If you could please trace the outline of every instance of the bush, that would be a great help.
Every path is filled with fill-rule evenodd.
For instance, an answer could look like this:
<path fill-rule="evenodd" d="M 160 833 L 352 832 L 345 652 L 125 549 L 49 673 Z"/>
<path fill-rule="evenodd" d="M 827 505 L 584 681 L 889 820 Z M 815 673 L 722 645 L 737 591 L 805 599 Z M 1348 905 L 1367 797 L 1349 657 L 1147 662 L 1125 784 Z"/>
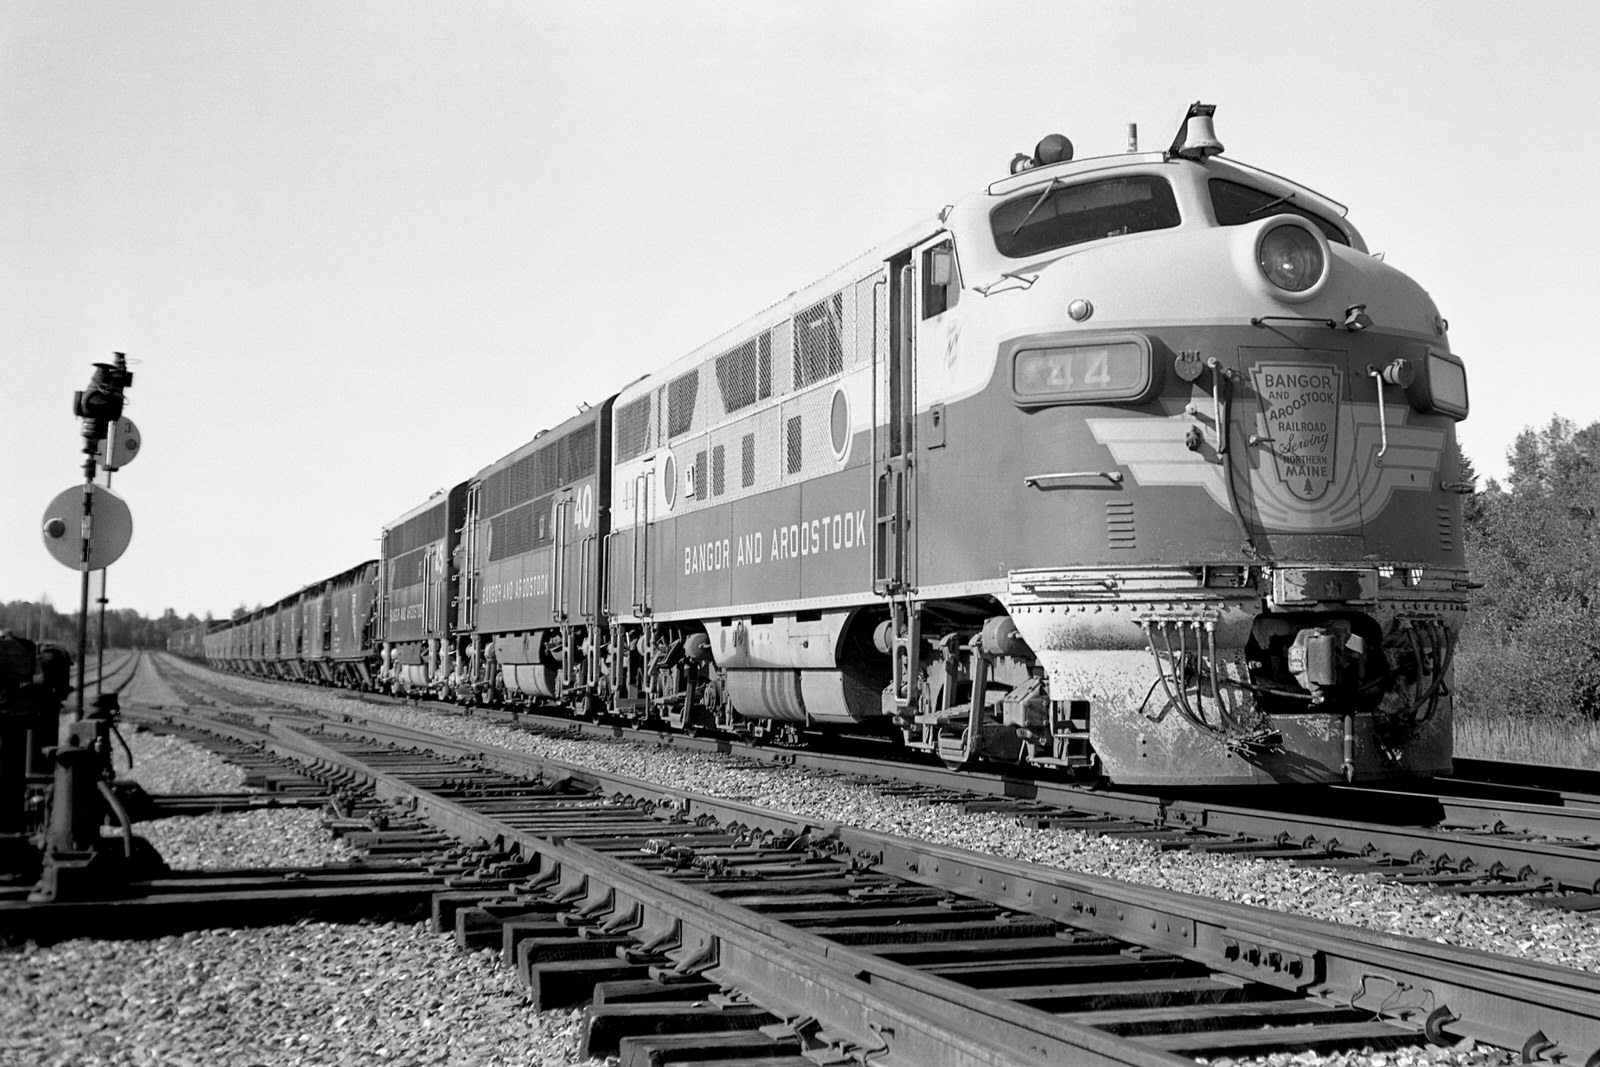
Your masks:
<path fill-rule="evenodd" d="M 1474 580 L 1484 584 L 1473 599 L 1471 618 L 1456 661 L 1457 710 L 1465 717 L 1503 716 L 1576 726 L 1600 721 L 1600 441 L 1600 422 L 1578 431 L 1572 422 L 1556 417 L 1542 431 L 1524 430 L 1509 453 L 1509 489 L 1492 480 L 1468 502 L 1466 530 L 1467 559 Z"/>

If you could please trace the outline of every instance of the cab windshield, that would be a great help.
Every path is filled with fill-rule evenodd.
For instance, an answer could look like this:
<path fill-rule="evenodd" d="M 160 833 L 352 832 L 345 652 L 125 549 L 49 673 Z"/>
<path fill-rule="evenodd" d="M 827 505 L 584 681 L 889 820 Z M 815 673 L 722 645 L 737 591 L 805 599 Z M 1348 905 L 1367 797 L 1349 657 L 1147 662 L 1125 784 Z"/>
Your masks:
<path fill-rule="evenodd" d="M 1042 190 L 1031 190 L 993 209 L 991 223 L 997 250 L 1006 257 L 1022 258 L 1085 242 L 1178 226 L 1181 221 L 1172 190 L 1166 179 L 1148 174 L 1067 185 L 1053 182 Z"/>
<path fill-rule="evenodd" d="M 1343 230 L 1329 220 L 1295 203 L 1295 194 L 1277 195 L 1229 180 L 1215 178 L 1208 181 L 1210 196 L 1218 224 L 1224 226 L 1240 225 L 1273 215 L 1292 214 L 1306 219 L 1318 227 L 1330 242 L 1348 246 L 1350 242 Z"/>

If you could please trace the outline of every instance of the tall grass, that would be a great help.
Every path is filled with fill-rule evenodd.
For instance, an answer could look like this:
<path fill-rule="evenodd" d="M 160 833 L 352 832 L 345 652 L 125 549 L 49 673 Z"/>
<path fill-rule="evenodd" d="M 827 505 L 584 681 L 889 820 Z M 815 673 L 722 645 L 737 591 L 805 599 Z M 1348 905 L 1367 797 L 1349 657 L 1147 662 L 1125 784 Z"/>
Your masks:
<path fill-rule="evenodd" d="M 1571 711 L 1570 684 L 1560 669 L 1559 652 L 1549 647 L 1470 633 L 1462 641 L 1455 663 L 1454 740 L 1458 756 L 1583 767 L 1600 766 L 1600 722 Z"/>
<path fill-rule="evenodd" d="M 1586 721 L 1564 721 L 1494 713 L 1457 702 L 1454 720 L 1455 755 L 1466 757 L 1585 767 L 1600 767 L 1600 724 Z"/>

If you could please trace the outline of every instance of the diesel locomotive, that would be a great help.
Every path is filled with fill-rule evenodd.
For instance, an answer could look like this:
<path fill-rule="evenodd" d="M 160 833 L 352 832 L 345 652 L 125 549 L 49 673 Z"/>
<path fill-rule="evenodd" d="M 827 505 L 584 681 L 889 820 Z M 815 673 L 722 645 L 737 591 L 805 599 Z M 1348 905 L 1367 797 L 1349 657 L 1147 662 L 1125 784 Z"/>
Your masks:
<path fill-rule="evenodd" d="M 875 733 L 954 765 L 1030 763 L 1124 784 L 1302 783 L 1436 775 L 1451 768 L 1451 658 L 1468 606 L 1455 423 L 1468 415 L 1467 378 L 1437 307 L 1419 284 L 1370 253 L 1340 204 L 1299 184 L 1221 156 L 1209 105 L 1194 105 L 1167 150 L 1075 160 L 1068 140 L 1052 135 L 995 181 L 712 341 L 643 377 L 383 527 L 381 557 L 203 636 L 204 656 L 216 666 L 482 703 L 519 703 L 791 742 L 818 733 Z"/>

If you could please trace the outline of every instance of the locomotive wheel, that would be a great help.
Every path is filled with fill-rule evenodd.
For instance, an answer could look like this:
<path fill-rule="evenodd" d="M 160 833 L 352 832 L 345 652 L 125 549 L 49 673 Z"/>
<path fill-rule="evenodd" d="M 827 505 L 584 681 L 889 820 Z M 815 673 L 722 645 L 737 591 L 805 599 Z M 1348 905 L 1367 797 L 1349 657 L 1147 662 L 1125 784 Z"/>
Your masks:
<path fill-rule="evenodd" d="M 961 771 L 971 769 L 979 760 L 971 745 L 968 730 L 958 731 L 950 730 L 940 732 L 937 742 L 936 750 L 941 763 L 950 771 Z"/>

